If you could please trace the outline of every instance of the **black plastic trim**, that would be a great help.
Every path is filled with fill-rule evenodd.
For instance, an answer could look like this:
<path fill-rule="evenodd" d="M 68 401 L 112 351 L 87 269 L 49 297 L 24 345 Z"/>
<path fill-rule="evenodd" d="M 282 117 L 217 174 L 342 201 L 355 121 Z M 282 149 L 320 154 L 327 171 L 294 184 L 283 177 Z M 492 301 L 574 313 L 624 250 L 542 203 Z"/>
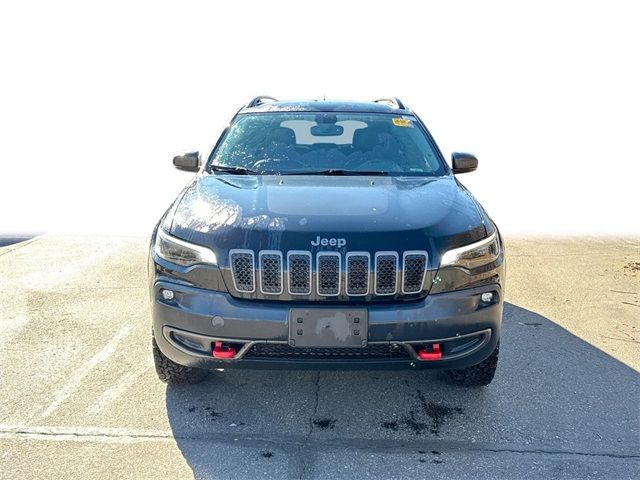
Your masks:
<path fill-rule="evenodd" d="M 241 360 L 254 344 L 279 344 L 288 346 L 288 342 L 284 341 L 252 340 L 221 337 L 204 335 L 183 330 L 168 326 L 163 327 L 163 337 L 175 348 L 188 355 L 210 360 L 229 362 L 236 362 Z M 444 343 L 452 341 L 458 341 L 462 339 L 481 336 L 483 338 L 471 348 L 448 356 L 443 356 L 441 360 L 431 361 L 436 362 L 459 359 L 471 355 L 486 346 L 491 341 L 492 330 L 488 328 L 482 330 L 452 337 L 397 342 L 389 341 L 368 342 L 368 345 L 385 345 L 394 344 L 404 347 L 412 361 L 425 362 L 419 359 L 415 350 L 411 345 L 422 345 L 436 343 Z M 209 351 L 208 346 L 217 341 L 234 344 L 244 344 L 235 357 L 231 359 L 222 360 L 213 358 Z M 176 337 L 183 337 L 187 338 L 203 347 L 202 351 L 192 348 L 179 341 Z M 281 359 L 273 358 L 269 361 L 278 361 L 289 362 L 293 360 L 286 358 Z M 319 360 L 294 360 L 302 362 L 315 362 Z"/>

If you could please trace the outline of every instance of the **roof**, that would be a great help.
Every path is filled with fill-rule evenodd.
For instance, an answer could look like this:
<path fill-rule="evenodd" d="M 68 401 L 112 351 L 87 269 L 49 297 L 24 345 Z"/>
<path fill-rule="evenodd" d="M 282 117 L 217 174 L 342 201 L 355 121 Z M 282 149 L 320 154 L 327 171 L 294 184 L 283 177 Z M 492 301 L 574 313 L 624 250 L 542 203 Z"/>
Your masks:
<path fill-rule="evenodd" d="M 407 108 L 397 108 L 388 103 L 351 101 L 341 100 L 302 100 L 298 101 L 279 101 L 259 103 L 254 106 L 246 106 L 238 113 L 281 112 L 348 112 L 371 113 L 412 114 L 411 110 Z"/>

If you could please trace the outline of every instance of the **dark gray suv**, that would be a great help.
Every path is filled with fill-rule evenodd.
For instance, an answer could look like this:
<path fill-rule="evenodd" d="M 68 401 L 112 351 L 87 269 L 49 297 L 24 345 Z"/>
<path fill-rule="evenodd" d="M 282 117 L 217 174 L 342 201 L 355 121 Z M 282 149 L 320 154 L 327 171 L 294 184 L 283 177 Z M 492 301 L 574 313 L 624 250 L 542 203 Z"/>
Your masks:
<path fill-rule="evenodd" d="M 502 315 L 505 266 L 503 242 L 495 224 L 455 175 L 476 170 L 478 160 L 470 154 L 453 153 L 451 169 L 418 116 L 395 98 L 367 102 L 315 101 L 282 102 L 264 96 L 253 99 L 235 115 L 204 163 L 197 152 L 176 156 L 173 162 L 177 169 L 198 172 L 158 222 L 152 236 L 149 259 L 149 279 L 153 319 L 153 348 L 157 373 L 163 381 L 181 383 L 200 381 L 210 369 L 226 368 L 440 368 L 456 383 L 475 386 L 490 384 L 497 364 Z"/>

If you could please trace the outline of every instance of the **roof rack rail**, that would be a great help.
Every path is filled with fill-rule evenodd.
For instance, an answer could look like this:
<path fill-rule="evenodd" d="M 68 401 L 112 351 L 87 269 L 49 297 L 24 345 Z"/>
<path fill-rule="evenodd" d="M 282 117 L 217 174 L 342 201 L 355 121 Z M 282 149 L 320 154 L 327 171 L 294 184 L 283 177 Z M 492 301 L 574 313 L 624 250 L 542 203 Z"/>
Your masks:
<path fill-rule="evenodd" d="M 399 109 L 405 110 L 406 108 L 402 101 L 399 98 L 395 97 L 389 97 L 387 98 L 379 98 L 372 101 L 375 103 L 387 103 L 393 105 L 394 105 Z"/>
<path fill-rule="evenodd" d="M 275 98 L 270 96 L 264 95 L 259 95 L 254 98 L 247 104 L 245 108 L 249 108 L 257 106 L 262 104 L 265 103 L 264 100 L 279 101 Z"/>

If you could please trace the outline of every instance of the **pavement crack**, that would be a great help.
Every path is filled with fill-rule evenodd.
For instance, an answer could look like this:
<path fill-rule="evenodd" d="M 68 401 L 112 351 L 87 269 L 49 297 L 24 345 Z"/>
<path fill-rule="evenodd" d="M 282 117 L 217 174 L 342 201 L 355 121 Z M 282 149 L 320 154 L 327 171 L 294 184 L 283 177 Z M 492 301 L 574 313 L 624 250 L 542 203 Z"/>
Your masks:
<path fill-rule="evenodd" d="M 303 453 L 300 478 L 305 478 L 307 467 L 306 461 L 309 452 L 302 451 L 309 448 L 311 452 L 352 449 L 370 453 L 383 452 L 405 452 L 419 449 L 443 452 L 480 452 L 540 455 L 564 455 L 588 457 L 601 457 L 615 459 L 640 459 L 639 454 L 608 451 L 569 450 L 528 447 L 520 448 L 516 446 L 473 443 L 467 441 L 449 440 L 375 440 L 363 438 L 332 438 L 317 440 L 311 439 L 307 436 L 268 436 L 251 434 L 230 436 L 225 431 L 214 435 L 210 432 L 194 432 L 190 434 L 175 434 L 170 431 L 109 427 L 83 427 L 4 425 L 0 424 L 0 439 L 31 440 L 86 441 L 90 442 L 129 443 L 133 441 L 175 441 L 186 440 L 238 445 L 250 447 L 282 447 L 287 446 Z"/>
<path fill-rule="evenodd" d="M 592 457 L 602 457 L 616 459 L 636 459 L 640 458 L 640 455 L 628 454 L 600 453 L 558 450 L 536 449 L 523 449 L 501 448 L 494 448 L 482 447 L 477 449 L 469 449 L 483 452 L 500 453 L 532 454 L 553 455 L 570 455 Z"/>
<path fill-rule="evenodd" d="M 620 341 L 625 342 L 633 343 L 637 343 L 640 344 L 640 341 L 639 341 L 635 339 L 628 339 L 617 337 L 608 336 L 604 335 L 601 335 L 602 339 L 603 338 Z"/>
<path fill-rule="evenodd" d="M 312 434 L 314 429 L 314 419 L 316 415 L 318 410 L 319 400 L 319 393 L 320 387 L 319 383 L 320 379 L 320 371 L 318 371 L 316 376 L 315 385 L 315 391 L 314 406 L 313 411 L 309 419 L 309 430 L 306 436 L 307 440 Z"/>
<path fill-rule="evenodd" d="M 306 477 L 308 465 L 306 451 L 308 448 L 309 441 L 314 429 L 314 419 L 317 413 L 319 404 L 320 378 L 321 372 L 317 370 L 315 382 L 315 390 L 313 410 L 309 418 L 309 429 L 307 433 L 304 437 L 303 442 L 299 449 L 299 458 L 301 458 L 300 472 L 299 479 L 301 480 Z"/>

